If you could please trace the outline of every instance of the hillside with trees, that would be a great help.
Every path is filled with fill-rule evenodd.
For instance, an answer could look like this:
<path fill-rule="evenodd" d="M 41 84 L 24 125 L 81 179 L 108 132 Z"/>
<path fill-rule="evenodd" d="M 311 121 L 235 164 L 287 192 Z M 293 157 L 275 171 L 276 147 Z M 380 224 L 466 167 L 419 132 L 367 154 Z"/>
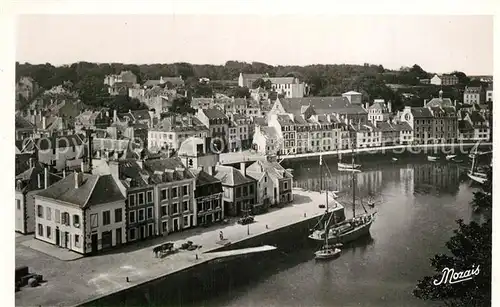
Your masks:
<path fill-rule="evenodd" d="M 238 89 L 236 81 L 240 73 L 268 73 L 270 77 L 284 76 L 295 76 L 309 85 L 311 96 L 336 96 L 348 91 L 353 90 L 363 93 L 364 102 L 379 98 L 392 101 L 394 110 L 400 109 L 407 105 L 414 105 L 418 99 L 420 106 L 422 99 L 429 99 L 436 95 L 439 90 L 436 86 L 421 85 L 419 79 L 430 78 L 433 74 L 426 71 L 418 65 L 396 71 L 387 70 L 381 65 L 366 64 L 362 65 L 350 65 L 344 64 L 334 65 L 282 66 L 272 66 L 264 63 L 256 62 L 249 63 L 234 61 L 228 61 L 223 65 L 195 65 L 187 63 L 155 64 L 134 65 L 117 63 L 95 63 L 81 62 L 56 67 L 48 63 L 37 65 L 16 63 L 16 78 L 23 76 L 30 76 L 44 89 L 49 89 L 66 81 L 70 81 L 84 103 L 93 106 L 102 106 L 112 104 L 103 81 L 105 76 L 109 74 L 118 74 L 123 70 L 129 70 L 137 75 L 139 83 L 162 77 L 182 77 L 190 97 L 210 97 L 216 93 L 223 93 L 229 96 L 242 97 L 248 96 L 248 89 Z M 460 86 L 448 89 L 444 88 L 445 96 L 454 99 L 460 99 L 461 90 L 469 81 L 466 75 L 460 72 L 455 72 L 461 82 Z M 405 101 L 402 97 L 402 92 L 407 92 L 415 95 L 415 101 Z M 406 85 L 402 90 L 393 90 L 387 84 Z M 260 80 L 253 85 L 268 88 L 269 84 Z M 212 80 L 207 84 L 198 83 L 201 77 L 208 78 Z"/>

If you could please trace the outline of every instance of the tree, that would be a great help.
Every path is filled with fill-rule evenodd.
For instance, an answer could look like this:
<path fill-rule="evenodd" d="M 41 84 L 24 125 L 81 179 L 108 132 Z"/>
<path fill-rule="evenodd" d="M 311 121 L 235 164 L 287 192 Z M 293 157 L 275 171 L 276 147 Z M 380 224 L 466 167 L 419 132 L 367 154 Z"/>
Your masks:
<path fill-rule="evenodd" d="M 110 98 L 107 88 L 102 82 L 104 81 L 94 76 L 89 75 L 83 78 L 79 83 L 75 85 L 76 90 L 81 100 L 86 104 L 94 106 L 103 106 Z"/>
<path fill-rule="evenodd" d="M 248 88 L 246 87 L 237 87 L 232 89 L 231 89 L 228 96 L 238 98 L 245 98 L 250 97 L 250 93 Z"/>
<path fill-rule="evenodd" d="M 488 219 L 486 222 L 480 225 L 476 222 L 472 222 L 467 225 L 461 220 L 457 220 L 459 228 L 455 230 L 453 237 L 445 244 L 452 255 L 439 254 L 431 258 L 431 264 L 437 273 L 433 276 L 427 276 L 419 281 L 416 288 L 413 293 L 416 297 L 426 300 L 437 300 L 442 301 L 448 306 L 460 307 L 491 306 L 491 276 L 492 230 L 492 220 Z M 471 280 L 455 283 L 444 282 L 438 285 L 434 285 L 434 280 L 440 281 L 443 276 L 445 268 L 454 269 L 455 273 L 478 268 L 479 272 L 473 276 Z M 489 182 L 483 189 L 484 194 L 475 194 L 472 203 L 481 207 L 491 207 L 491 194 L 487 190 L 492 188 Z"/>
<path fill-rule="evenodd" d="M 172 104 L 173 105 L 168 108 L 169 113 L 172 114 L 186 115 L 187 114 L 194 114 L 196 110 L 192 108 L 190 104 L 190 100 L 188 98 L 184 97 L 178 97 L 173 100 Z"/>
<path fill-rule="evenodd" d="M 147 106 L 139 101 L 137 98 L 131 98 L 127 95 L 119 95 L 111 97 L 107 102 L 103 105 L 113 110 L 117 110 L 117 112 L 122 113 L 128 112 L 130 110 L 138 110 L 147 109 Z"/>
<path fill-rule="evenodd" d="M 272 88 L 272 84 L 270 80 L 266 80 L 265 82 L 262 78 L 260 78 L 256 80 L 252 83 L 252 88 L 255 89 L 259 87 L 260 87 L 266 90 L 270 90 Z"/>

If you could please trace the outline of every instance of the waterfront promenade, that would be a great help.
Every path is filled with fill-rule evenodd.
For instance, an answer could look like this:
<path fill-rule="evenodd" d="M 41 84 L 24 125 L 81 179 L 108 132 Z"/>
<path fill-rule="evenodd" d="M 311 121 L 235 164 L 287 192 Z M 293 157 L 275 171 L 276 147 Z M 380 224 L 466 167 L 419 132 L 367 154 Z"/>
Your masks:
<path fill-rule="evenodd" d="M 118 291 L 123 290 L 196 265 L 217 258 L 217 253 L 206 253 L 222 246 L 219 237 L 220 230 L 228 242 L 234 243 L 314 217 L 319 217 L 325 211 L 317 206 L 325 202 L 325 195 L 315 192 L 294 189 L 294 201 L 283 208 L 274 209 L 267 213 L 255 216 L 255 222 L 247 226 L 240 225 L 234 222 L 222 225 L 217 225 L 207 228 L 197 228 L 159 238 L 151 241 L 136 243 L 109 253 L 91 257 L 87 257 L 71 261 L 63 261 L 47 255 L 20 244 L 16 244 L 16 266 L 28 265 L 31 271 L 42 275 L 47 282 L 36 288 L 25 287 L 15 294 L 17 306 L 74 306 Z M 173 242 L 177 248 L 188 239 L 195 244 L 202 245 L 201 249 L 194 251 L 183 251 L 161 258 L 155 258 L 152 247 L 165 242 Z"/>
<path fill-rule="evenodd" d="M 466 150 L 472 148 L 476 143 L 459 143 L 457 144 L 432 144 L 410 145 L 403 145 L 363 148 L 358 148 L 354 149 L 354 153 L 386 153 L 397 154 L 406 151 L 410 151 L 416 153 L 430 153 L 434 150 L 442 150 L 444 154 L 456 154 L 462 149 Z M 253 162 L 261 159 L 265 159 L 266 155 L 248 151 L 239 152 L 225 153 L 220 154 L 220 164 L 233 164 L 243 162 Z M 284 155 L 279 156 L 279 160 L 284 159 L 297 159 L 322 156 L 328 156 L 342 154 L 351 154 L 353 149 L 345 149 L 343 150 L 335 150 L 319 152 Z M 481 143 L 481 146 L 492 146 L 492 143 Z"/>

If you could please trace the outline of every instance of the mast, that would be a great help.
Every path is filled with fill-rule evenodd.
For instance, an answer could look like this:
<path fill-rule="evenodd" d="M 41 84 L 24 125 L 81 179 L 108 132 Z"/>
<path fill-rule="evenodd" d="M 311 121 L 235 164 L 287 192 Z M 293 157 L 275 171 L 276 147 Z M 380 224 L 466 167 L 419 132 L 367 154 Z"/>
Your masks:
<path fill-rule="evenodd" d="M 352 145 L 352 183 L 353 193 L 352 191 L 353 199 L 352 209 L 353 215 L 353 219 L 355 216 L 355 193 L 356 189 L 355 184 L 355 179 L 354 162 L 354 146 L 355 142 L 353 140 Z"/>

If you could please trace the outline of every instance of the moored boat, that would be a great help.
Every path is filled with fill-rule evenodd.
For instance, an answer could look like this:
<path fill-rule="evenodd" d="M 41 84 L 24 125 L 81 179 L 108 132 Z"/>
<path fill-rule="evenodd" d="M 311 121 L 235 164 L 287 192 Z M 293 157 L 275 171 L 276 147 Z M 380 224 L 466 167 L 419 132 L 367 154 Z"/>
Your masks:
<path fill-rule="evenodd" d="M 451 160 L 455 158 L 457 156 L 455 155 L 447 155 L 446 158 L 446 160 Z"/>
<path fill-rule="evenodd" d="M 428 161 L 437 161 L 438 159 L 438 157 L 434 156 L 427 156 Z"/>

